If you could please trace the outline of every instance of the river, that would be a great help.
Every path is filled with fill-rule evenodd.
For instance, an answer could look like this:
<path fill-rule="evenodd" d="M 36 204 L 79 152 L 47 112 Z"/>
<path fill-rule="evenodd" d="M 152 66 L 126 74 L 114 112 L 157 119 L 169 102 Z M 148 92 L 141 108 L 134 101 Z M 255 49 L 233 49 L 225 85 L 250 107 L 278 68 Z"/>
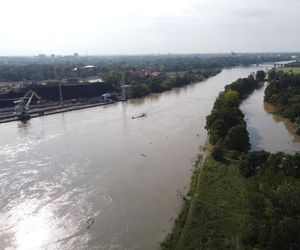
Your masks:
<path fill-rule="evenodd" d="M 0 125 L 0 187 L 1 191 L 0 206 L 0 249 L 112 249 L 136 249 L 151 250 L 159 248 L 159 243 L 170 230 L 179 211 L 182 200 L 179 194 L 185 193 L 189 185 L 193 162 L 199 151 L 199 146 L 205 143 L 207 136 L 204 126 L 206 117 L 210 112 L 216 97 L 223 87 L 240 77 L 244 77 L 261 68 L 255 67 L 240 67 L 231 69 L 225 69 L 219 74 L 205 81 L 159 94 L 155 94 L 145 98 L 121 103 L 32 119 L 26 124 L 15 122 Z M 143 112 L 148 115 L 138 120 L 130 118 Z M 267 127 L 271 130 L 276 122 Z M 283 144 L 279 141 L 278 148 Z"/>
<path fill-rule="evenodd" d="M 273 153 L 280 151 L 283 151 L 288 153 L 299 152 L 300 150 L 300 136 L 293 134 L 292 129 L 292 124 L 286 119 L 281 118 L 280 116 L 271 114 L 272 108 L 271 104 L 264 103 L 264 93 L 267 83 L 265 83 L 262 87 L 256 90 L 242 103 L 240 108 L 245 115 L 245 118 L 247 122 L 247 129 L 250 136 L 251 150 L 266 150 Z"/>

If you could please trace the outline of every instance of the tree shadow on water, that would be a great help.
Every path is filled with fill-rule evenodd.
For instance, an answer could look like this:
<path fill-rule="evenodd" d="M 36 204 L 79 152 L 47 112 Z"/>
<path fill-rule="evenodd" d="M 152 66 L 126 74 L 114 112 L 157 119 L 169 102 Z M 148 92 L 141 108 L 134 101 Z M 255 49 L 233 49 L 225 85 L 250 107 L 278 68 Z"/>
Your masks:
<path fill-rule="evenodd" d="M 249 135 L 251 146 L 250 152 L 251 151 L 257 151 L 262 149 L 261 146 L 260 146 L 263 139 L 259 133 L 259 132 L 255 127 L 247 126 L 247 128 Z"/>

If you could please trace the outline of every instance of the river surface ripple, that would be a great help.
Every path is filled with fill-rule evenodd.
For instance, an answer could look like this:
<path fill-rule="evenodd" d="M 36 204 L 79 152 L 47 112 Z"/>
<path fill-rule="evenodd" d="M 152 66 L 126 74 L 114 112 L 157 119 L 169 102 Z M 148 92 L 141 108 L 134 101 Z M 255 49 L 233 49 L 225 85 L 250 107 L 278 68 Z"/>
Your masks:
<path fill-rule="evenodd" d="M 178 89 L 136 100 L 104 106 L 32 119 L 26 124 L 15 122 L 0 125 L 0 188 L 1 192 L 0 203 L 0 249 L 112 249 L 137 249 L 150 250 L 159 248 L 159 243 L 170 230 L 182 202 L 179 193 L 185 193 L 190 181 L 192 165 L 201 145 L 206 141 L 205 118 L 210 112 L 216 97 L 223 87 L 240 77 L 245 77 L 260 68 L 257 67 L 242 67 L 230 69 L 224 69 L 220 74 L 205 81 Z M 143 112 L 148 115 L 138 120 L 130 118 Z"/>

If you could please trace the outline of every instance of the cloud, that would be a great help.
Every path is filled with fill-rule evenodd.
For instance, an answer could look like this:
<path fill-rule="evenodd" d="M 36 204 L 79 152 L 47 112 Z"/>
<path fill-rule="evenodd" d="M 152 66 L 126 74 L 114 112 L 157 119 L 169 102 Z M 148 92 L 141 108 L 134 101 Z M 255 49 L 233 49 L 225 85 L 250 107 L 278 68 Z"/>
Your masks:
<path fill-rule="evenodd" d="M 51 53 L 72 53 L 76 51 L 84 54 L 87 50 L 92 54 L 146 53 L 191 52 L 214 52 L 236 50 L 250 51 L 295 50 L 300 50 L 300 37 L 296 32 L 300 17 L 299 13 L 300 5 L 300 0 L 167 0 L 154 0 L 150 1 L 142 0 L 84 0 L 11 0 L 2 2 L 1 7 L 0 23 L 2 23 L 0 36 L 0 54 L 13 54 L 22 52 L 26 54 Z"/>

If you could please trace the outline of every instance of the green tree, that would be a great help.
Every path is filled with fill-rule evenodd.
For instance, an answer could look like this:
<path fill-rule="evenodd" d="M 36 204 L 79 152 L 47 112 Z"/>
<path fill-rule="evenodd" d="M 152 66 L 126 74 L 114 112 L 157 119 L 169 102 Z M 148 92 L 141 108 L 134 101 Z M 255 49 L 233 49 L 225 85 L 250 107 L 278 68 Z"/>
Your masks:
<path fill-rule="evenodd" d="M 239 167 L 240 172 L 244 177 L 248 178 L 255 175 L 259 169 L 262 169 L 268 158 L 270 154 L 271 153 L 269 153 L 265 151 L 255 151 L 257 152 L 252 152 L 245 154 L 242 155 L 240 160 Z"/>
<path fill-rule="evenodd" d="M 230 150 L 236 150 L 240 152 L 243 152 L 248 150 L 250 146 L 249 137 L 248 131 L 247 130 L 245 126 L 239 124 L 235 126 L 231 128 L 230 128 L 225 138 L 224 143 L 226 147 Z"/>
<path fill-rule="evenodd" d="M 256 80 L 260 82 L 264 80 L 266 77 L 266 72 L 262 70 L 260 70 L 256 72 Z"/>
<path fill-rule="evenodd" d="M 241 101 L 240 98 L 239 93 L 237 91 L 229 89 L 230 90 L 225 91 L 223 95 L 224 100 L 228 106 L 233 106 L 231 107 L 237 106 L 239 105 Z"/>
<path fill-rule="evenodd" d="M 150 90 L 148 86 L 145 84 L 135 84 L 131 86 L 130 91 L 131 95 L 133 98 L 137 98 L 145 96 L 149 94 L 150 94 Z"/>
<path fill-rule="evenodd" d="M 270 69 L 272 70 L 268 71 L 268 79 L 270 80 L 274 80 L 276 77 L 276 70 L 274 69 Z"/>

